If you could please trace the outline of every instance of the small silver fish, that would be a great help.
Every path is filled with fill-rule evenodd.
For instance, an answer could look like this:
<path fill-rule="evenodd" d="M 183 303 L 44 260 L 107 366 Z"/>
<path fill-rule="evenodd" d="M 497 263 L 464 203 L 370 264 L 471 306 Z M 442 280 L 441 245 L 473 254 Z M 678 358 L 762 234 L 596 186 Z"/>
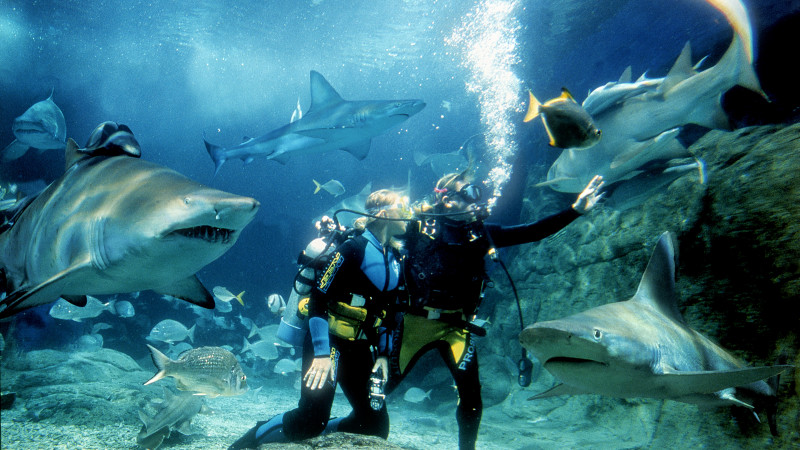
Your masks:
<path fill-rule="evenodd" d="M 285 358 L 278 361 L 273 368 L 274 373 L 286 376 L 300 370 L 297 363 L 290 359 Z"/>
<path fill-rule="evenodd" d="M 105 311 L 114 312 L 114 301 L 103 303 L 96 298 L 87 295 L 87 302 L 85 306 L 81 307 L 75 305 L 63 299 L 59 298 L 49 311 L 49 316 L 62 320 L 71 320 L 80 322 L 84 319 L 97 317 Z"/>
<path fill-rule="evenodd" d="M 176 385 L 179 390 L 194 392 L 198 395 L 206 395 L 212 398 L 219 396 L 234 396 L 242 394 L 248 390 L 245 376 L 235 356 L 230 352 L 219 347 L 202 347 L 186 351 L 176 360 L 172 360 L 155 348 L 148 344 L 153 361 L 159 371 L 151 379 L 143 384 L 148 385 L 163 378 L 170 376 L 176 379 Z"/>
<path fill-rule="evenodd" d="M 254 355 L 265 360 L 272 360 L 278 358 L 278 351 L 274 341 L 261 340 L 252 344 L 245 338 L 243 338 L 243 347 L 241 352 L 242 354 L 248 351 L 252 351 Z"/>
<path fill-rule="evenodd" d="M 120 317 L 125 318 L 129 318 L 135 316 L 135 311 L 132 303 L 126 300 L 119 301 L 114 305 L 116 313 Z"/>
<path fill-rule="evenodd" d="M 245 293 L 245 291 L 240 292 L 238 295 L 234 295 L 230 290 L 224 287 L 220 286 L 213 287 L 213 292 L 216 299 L 220 300 L 223 302 L 229 302 L 235 298 L 243 307 L 244 305 L 243 299 L 242 297 Z"/>
<path fill-rule="evenodd" d="M 181 323 L 171 319 L 164 319 L 153 327 L 147 339 L 171 343 L 182 341 L 188 338 L 190 342 L 193 342 L 194 337 L 195 325 L 188 329 L 183 325 Z"/>
<path fill-rule="evenodd" d="M 432 388 L 426 392 L 419 388 L 415 387 L 410 387 L 404 395 L 404 400 L 408 402 L 415 403 L 421 403 L 426 399 L 430 400 L 430 393 L 432 392 Z"/>
<path fill-rule="evenodd" d="M 529 90 L 529 108 L 523 122 L 528 122 L 540 115 L 550 140 L 549 145 L 560 148 L 586 149 L 596 144 L 600 139 L 602 133 L 594 124 L 592 117 L 574 99 L 566 88 L 562 88 L 562 95 L 541 104 Z"/>
<path fill-rule="evenodd" d="M 325 183 L 321 184 L 317 181 L 312 179 L 316 187 L 314 193 L 315 195 L 322 189 L 329 193 L 335 197 L 342 195 L 345 191 L 344 186 L 337 180 L 332 179 Z"/>

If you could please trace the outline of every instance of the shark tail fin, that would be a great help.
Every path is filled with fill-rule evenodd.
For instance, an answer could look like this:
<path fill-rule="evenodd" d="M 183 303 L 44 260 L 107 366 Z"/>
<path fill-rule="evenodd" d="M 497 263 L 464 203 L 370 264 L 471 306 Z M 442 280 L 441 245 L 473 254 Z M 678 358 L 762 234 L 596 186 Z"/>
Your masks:
<path fill-rule="evenodd" d="M 237 295 L 235 297 L 240 304 L 240 305 L 244 306 L 243 295 L 244 295 L 246 291 L 242 291 Z"/>
<path fill-rule="evenodd" d="M 210 156 L 215 164 L 215 172 L 215 177 L 226 160 L 225 153 L 225 148 L 210 143 L 205 139 L 205 134 L 203 139 L 207 150 Z"/>
<path fill-rule="evenodd" d="M 314 193 L 315 194 L 316 194 L 320 191 L 321 187 L 321 184 L 315 180 L 313 178 L 312 180 L 316 186 Z"/>
<path fill-rule="evenodd" d="M 150 351 L 153 362 L 156 367 L 158 371 L 151 379 L 144 383 L 144 385 L 148 385 L 165 377 L 166 373 L 165 367 L 172 361 L 167 356 L 154 347 L 148 344 L 146 344 Z"/>
<path fill-rule="evenodd" d="M 527 112 L 523 120 L 525 122 L 529 122 L 534 119 L 538 116 L 540 112 L 540 108 L 541 104 L 532 93 L 529 89 L 529 104 Z"/>

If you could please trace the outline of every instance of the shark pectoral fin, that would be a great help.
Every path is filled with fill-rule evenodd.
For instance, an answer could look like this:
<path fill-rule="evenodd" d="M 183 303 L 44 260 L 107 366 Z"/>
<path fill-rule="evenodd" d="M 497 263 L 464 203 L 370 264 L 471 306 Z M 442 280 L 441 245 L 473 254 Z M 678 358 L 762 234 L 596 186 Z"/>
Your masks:
<path fill-rule="evenodd" d="M 169 295 L 189 302 L 204 308 L 213 309 L 215 305 L 213 297 L 194 274 L 171 285 L 152 290 L 163 295 Z"/>
<path fill-rule="evenodd" d="M 747 367 L 738 369 L 695 372 L 682 372 L 666 373 L 658 377 L 663 387 L 674 397 L 700 393 L 709 394 L 733 387 L 742 386 L 769 378 L 782 372 L 792 367 L 787 365 L 777 365 L 775 366 Z"/>
<path fill-rule="evenodd" d="M 371 145 L 371 140 L 367 140 L 361 143 L 357 143 L 343 148 L 341 148 L 356 157 L 358 160 L 362 160 L 366 158 L 369 152 Z"/>
<path fill-rule="evenodd" d="M 0 155 L 0 160 L 8 161 L 15 160 L 23 156 L 30 148 L 29 146 L 17 140 L 15 140 L 6 147 Z"/>
<path fill-rule="evenodd" d="M 558 384 L 548 390 L 528 398 L 529 401 L 534 400 L 551 397 L 557 396 L 568 395 L 579 395 L 588 394 L 593 393 L 573 386 L 571 386 L 564 384 Z"/>
<path fill-rule="evenodd" d="M 0 302 L 0 319 L 6 318 L 26 309 L 55 301 L 61 294 L 64 288 L 69 282 L 68 277 L 76 275 L 77 272 L 91 268 L 91 263 L 77 264 L 58 273 L 49 279 L 33 287 L 25 289 L 20 289 L 12 293 Z"/>
<path fill-rule="evenodd" d="M 62 293 L 61 298 L 76 306 L 81 307 L 86 306 L 87 302 L 87 297 L 84 295 L 63 295 Z"/>
<path fill-rule="evenodd" d="M 191 427 L 190 429 L 191 422 L 191 418 L 190 418 L 180 422 L 180 424 L 174 429 L 178 432 L 183 435 L 187 436 L 192 434 Z"/>

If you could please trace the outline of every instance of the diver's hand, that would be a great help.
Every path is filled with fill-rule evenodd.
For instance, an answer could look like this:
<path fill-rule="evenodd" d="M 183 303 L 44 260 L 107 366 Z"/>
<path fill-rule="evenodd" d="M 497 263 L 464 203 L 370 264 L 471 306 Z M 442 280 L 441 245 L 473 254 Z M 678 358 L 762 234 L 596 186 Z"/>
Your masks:
<path fill-rule="evenodd" d="M 372 374 L 379 370 L 383 371 L 381 373 L 384 383 L 388 381 L 388 358 L 384 356 L 381 356 L 377 358 L 375 363 L 372 369 Z"/>
<path fill-rule="evenodd" d="M 334 375 L 332 371 L 332 364 L 329 356 L 322 357 L 316 357 L 314 358 L 310 367 L 303 379 L 305 382 L 307 387 L 312 390 L 321 389 L 328 378 L 332 381 L 334 380 Z"/>
<path fill-rule="evenodd" d="M 599 201 L 603 197 L 603 193 L 598 193 L 604 184 L 603 179 L 601 175 L 596 175 L 579 195 L 576 201 L 571 207 L 580 214 L 584 214 L 591 210 Z"/>
<path fill-rule="evenodd" d="M 319 233 L 319 237 L 326 238 L 336 230 L 336 226 L 335 221 L 331 218 L 327 216 L 323 216 L 320 220 L 315 223 L 315 226 Z M 345 231 L 345 227 L 340 225 L 339 227 L 339 231 Z"/>

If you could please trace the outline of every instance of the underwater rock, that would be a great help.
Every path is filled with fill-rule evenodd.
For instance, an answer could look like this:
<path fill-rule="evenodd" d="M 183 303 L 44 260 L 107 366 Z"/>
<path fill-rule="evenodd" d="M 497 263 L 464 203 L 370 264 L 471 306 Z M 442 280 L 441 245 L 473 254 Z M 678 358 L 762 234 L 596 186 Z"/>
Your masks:
<path fill-rule="evenodd" d="M 16 397 L 16 393 L 12 392 L 4 392 L 0 394 L 0 410 L 11 409 L 15 403 Z"/>
<path fill-rule="evenodd" d="M 3 369 L 0 373 L 0 382 L 3 388 L 17 392 L 17 401 L 27 412 L 27 418 L 32 421 L 46 420 L 58 424 L 93 423 L 115 425 L 122 423 L 138 424 L 137 414 L 139 401 L 152 395 L 149 390 L 140 384 L 148 375 L 129 355 L 110 349 L 101 349 L 94 352 L 82 352 L 72 353 L 53 350 L 42 350 L 23 353 L 3 361 Z"/>
<path fill-rule="evenodd" d="M 320 449 L 320 448 L 341 450 L 358 449 L 373 449 L 396 450 L 409 449 L 409 447 L 400 446 L 378 437 L 362 435 L 341 432 L 337 432 L 297 442 L 291 443 L 285 443 L 265 444 L 258 447 L 259 450 L 270 450 L 274 449 L 291 450 Z"/>

